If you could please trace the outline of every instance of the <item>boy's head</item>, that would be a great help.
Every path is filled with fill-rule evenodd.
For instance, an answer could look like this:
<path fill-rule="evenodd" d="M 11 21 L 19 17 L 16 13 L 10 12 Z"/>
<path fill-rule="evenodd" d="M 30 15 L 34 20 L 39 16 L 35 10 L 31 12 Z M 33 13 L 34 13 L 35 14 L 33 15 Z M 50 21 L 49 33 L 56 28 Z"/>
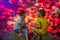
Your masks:
<path fill-rule="evenodd" d="M 20 16 L 24 16 L 25 15 L 25 11 L 24 10 L 20 10 L 19 14 Z"/>
<path fill-rule="evenodd" d="M 58 14 L 58 18 L 60 18 L 60 9 L 58 9 L 56 13 Z"/>
<path fill-rule="evenodd" d="M 38 12 L 38 16 L 40 16 L 44 17 L 45 15 L 45 10 L 43 9 L 39 9 Z"/>

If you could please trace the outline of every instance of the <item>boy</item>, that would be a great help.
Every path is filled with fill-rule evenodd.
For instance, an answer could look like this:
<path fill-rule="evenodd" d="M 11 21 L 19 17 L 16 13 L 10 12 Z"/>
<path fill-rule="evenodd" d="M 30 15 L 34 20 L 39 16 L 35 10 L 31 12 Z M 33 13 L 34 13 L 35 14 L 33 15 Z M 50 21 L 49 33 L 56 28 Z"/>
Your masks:
<path fill-rule="evenodd" d="M 38 13 L 37 17 L 38 16 L 34 21 L 34 29 L 32 26 L 31 29 L 32 30 L 38 34 L 39 34 L 38 37 L 40 34 L 39 40 L 52 40 L 50 39 L 54 40 L 50 37 L 52 37 L 50 33 L 48 32 L 47 31 L 48 22 L 47 19 L 44 18 L 46 13 L 45 14 L 45 10 L 41 9 L 40 9 L 36 12 Z"/>
<path fill-rule="evenodd" d="M 24 36 L 25 38 L 25 40 L 29 40 L 28 39 L 27 33 L 26 24 L 24 24 L 25 18 L 25 12 L 26 11 L 22 10 L 20 12 L 20 17 L 15 24 L 14 28 L 15 34 L 16 32 L 21 39 L 20 35 L 21 36 Z"/>

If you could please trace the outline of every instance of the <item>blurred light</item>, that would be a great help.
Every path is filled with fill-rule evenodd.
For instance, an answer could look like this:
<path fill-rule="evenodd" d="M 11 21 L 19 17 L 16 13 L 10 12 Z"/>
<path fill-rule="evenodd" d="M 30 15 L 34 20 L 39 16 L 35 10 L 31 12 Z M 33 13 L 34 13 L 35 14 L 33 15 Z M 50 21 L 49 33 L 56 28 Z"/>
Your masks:
<path fill-rule="evenodd" d="M 3 9 L 6 7 L 4 5 L 0 5 L 0 8 Z"/>
<path fill-rule="evenodd" d="M 39 4 L 40 3 L 35 3 L 35 6 L 38 6 Z"/>
<path fill-rule="evenodd" d="M 6 15 L 6 12 L 2 12 L 2 15 Z"/>
<path fill-rule="evenodd" d="M 8 20 L 13 20 L 13 17 L 9 17 Z"/>
<path fill-rule="evenodd" d="M 29 2 L 34 3 L 34 0 L 27 0 L 28 4 Z"/>
<path fill-rule="evenodd" d="M 7 16 L 11 16 L 11 13 L 9 12 L 7 12 Z"/>
<path fill-rule="evenodd" d="M 14 1 L 16 0 L 9 0 L 9 1 L 11 4 L 16 2 Z"/>
<path fill-rule="evenodd" d="M 23 9 L 24 8 L 27 8 L 27 4 L 23 3 L 25 4 L 22 4 Z"/>
<path fill-rule="evenodd" d="M 42 1 L 40 0 L 36 0 L 36 2 L 40 3 Z"/>
<path fill-rule="evenodd" d="M 1 19 L 5 19 L 7 17 L 5 16 L 1 16 Z"/>

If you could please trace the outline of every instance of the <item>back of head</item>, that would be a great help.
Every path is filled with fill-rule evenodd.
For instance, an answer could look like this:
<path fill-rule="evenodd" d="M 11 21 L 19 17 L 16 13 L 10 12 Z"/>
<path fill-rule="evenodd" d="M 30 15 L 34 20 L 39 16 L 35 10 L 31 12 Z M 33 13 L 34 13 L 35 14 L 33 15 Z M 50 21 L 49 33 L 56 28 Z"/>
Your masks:
<path fill-rule="evenodd" d="M 58 14 L 58 18 L 60 18 L 60 9 L 58 9 L 56 13 Z"/>
<path fill-rule="evenodd" d="M 20 10 L 19 15 L 22 16 L 26 13 L 25 12 L 24 10 Z"/>
<path fill-rule="evenodd" d="M 38 10 L 40 15 L 41 15 L 43 18 L 46 14 L 44 9 L 40 9 Z"/>

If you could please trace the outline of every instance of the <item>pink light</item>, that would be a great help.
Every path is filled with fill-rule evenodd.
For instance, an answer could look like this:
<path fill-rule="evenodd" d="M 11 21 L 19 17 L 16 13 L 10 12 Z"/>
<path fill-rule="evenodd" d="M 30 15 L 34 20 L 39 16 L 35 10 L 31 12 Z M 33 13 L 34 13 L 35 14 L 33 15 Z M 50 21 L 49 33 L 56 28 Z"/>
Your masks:
<path fill-rule="evenodd" d="M 1 3 L 3 0 L 0 0 Z"/>
<path fill-rule="evenodd" d="M 23 10 L 23 8 L 18 8 L 18 11 Z"/>
<path fill-rule="evenodd" d="M 13 17 L 9 17 L 8 20 L 13 20 Z"/>
<path fill-rule="evenodd" d="M 9 12 L 7 12 L 7 16 L 11 16 L 11 13 Z"/>
<path fill-rule="evenodd" d="M 9 9 L 9 12 L 13 12 L 13 10 L 11 9 Z"/>
<path fill-rule="evenodd" d="M 6 15 L 6 12 L 2 12 L 2 15 Z"/>
<path fill-rule="evenodd" d="M 5 6 L 4 5 L 0 5 L 0 8 L 4 9 Z"/>
<path fill-rule="evenodd" d="M 23 3 L 23 0 L 22 0 L 17 1 Z"/>
<path fill-rule="evenodd" d="M 16 0 L 9 0 L 9 1 L 11 4 L 16 2 L 14 1 Z"/>
<path fill-rule="evenodd" d="M 7 17 L 5 16 L 1 16 L 1 19 L 5 19 Z"/>
<path fill-rule="evenodd" d="M 27 8 L 27 4 L 24 3 L 22 6 L 23 8 Z"/>
<path fill-rule="evenodd" d="M 28 2 L 32 2 L 33 4 L 34 0 L 25 0 Z"/>
<path fill-rule="evenodd" d="M 7 29 L 4 29 L 4 32 L 7 32 Z"/>
<path fill-rule="evenodd" d="M 41 0 L 36 0 L 36 2 L 41 2 Z"/>

